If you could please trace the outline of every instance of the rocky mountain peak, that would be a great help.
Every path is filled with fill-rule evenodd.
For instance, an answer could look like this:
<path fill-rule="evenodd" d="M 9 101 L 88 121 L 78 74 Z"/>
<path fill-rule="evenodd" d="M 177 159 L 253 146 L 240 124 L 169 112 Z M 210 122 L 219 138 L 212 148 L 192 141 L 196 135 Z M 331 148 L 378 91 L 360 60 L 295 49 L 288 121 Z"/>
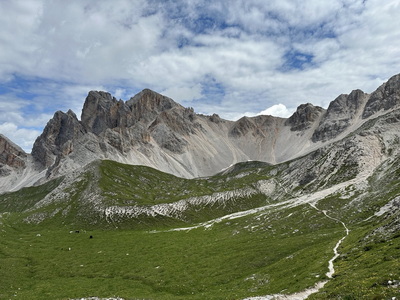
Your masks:
<path fill-rule="evenodd" d="M 149 89 L 144 89 L 125 103 L 129 106 L 132 112 L 135 119 L 139 121 L 139 120 L 143 120 L 147 122 L 154 120 L 155 117 L 164 111 L 169 110 L 175 107 L 179 107 L 184 108 L 170 98 L 155 92 Z"/>
<path fill-rule="evenodd" d="M 230 131 L 230 134 L 235 137 L 240 137 L 245 135 L 249 132 L 253 132 L 256 128 L 257 127 L 250 117 L 244 116 L 234 123 L 234 124 Z"/>
<path fill-rule="evenodd" d="M 130 106 L 134 105 L 136 102 L 143 101 L 141 102 L 159 103 L 166 100 L 166 101 L 170 101 L 174 102 L 173 100 L 168 97 L 165 96 L 150 89 L 146 88 L 132 97 L 126 103 Z"/>
<path fill-rule="evenodd" d="M 209 116 L 209 120 L 214 123 L 218 124 L 222 122 L 223 122 L 223 118 L 222 120 L 221 117 L 217 114 L 214 113 L 213 115 Z"/>
<path fill-rule="evenodd" d="M 245 116 L 233 123 L 229 132 L 229 136 L 236 138 L 242 138 L 247 136 L 251 136 L 255 138 L 265 138 L 266 136 L 270 136 L 274 134 L 276 130 L 277 124 L 280 124 L 284 119 L 268 115 L 258 115 L 260 116 L 250 117 Z"/>
<path fill-rule="evenodd" d="M 322 141 L 326 141 L 336 137 L 347 129 L 360 114 L 369 96 L 369 95 L 358 89 L 353 91 L 349 94 L 340 94 L 335 100 L 331 102 L 318 127 L 312 137 L 313 142 Z"/>
<path fill-rule="evenodd" d="M 383 84 L 375 91 L 371 95 L 365 107 L 363 114 L 363 118 L 367 118 L 380 111 L 383 110 L 385 111 L 400 105 L 400 73 L 390 78 L 387 82 Z"/>
<path fill-rule="evenodd" d="M 354 115 L 363 104 L 364 104 L 366 93 L 358 89 L 353 91 L 349 94 L 342 94 L 338 96 L 335 100 L 331 102 L 327 110 L 327 117 L 347 115 Z"/>
<path fill-rule="evenodd" d="M 108 128 L 113 128 L 121 125 L 126 126 L 127 120 L 127 114 L 130 114 L 130 110 L 122 100 L 119 101 L 109 93 L 100 91 L 90 91 L 86 99 L 82 111 L 81 120 L 83 125 L 87 131 L 92 132 L 97 135 L 103 132 Z"/>
<path fill-rule="evenodd" d="M 312 105 L 313 104 L 308 103 L 306 104 L 299 105 L 296 111 L 285 123 L 287 125 L 291 126 L 291 130 L 294 131 L 301 131 L 310 128 L 312 124 L 316 121 L 325 110 L 321 107 Z"/>
<path fill-rule="evenodd" d="M 73 112 L 70 110 L 66 113 L 59 111 L 56 112 L 51 120 L 49 120 L 42 133 L 36 140 L 32 149 L 32 157 L 44 167 L 49 167 L 54 163 L 57 157 L 68 155 L 72 150 L 74 141 L 86 133 L 86 131 Z"/>

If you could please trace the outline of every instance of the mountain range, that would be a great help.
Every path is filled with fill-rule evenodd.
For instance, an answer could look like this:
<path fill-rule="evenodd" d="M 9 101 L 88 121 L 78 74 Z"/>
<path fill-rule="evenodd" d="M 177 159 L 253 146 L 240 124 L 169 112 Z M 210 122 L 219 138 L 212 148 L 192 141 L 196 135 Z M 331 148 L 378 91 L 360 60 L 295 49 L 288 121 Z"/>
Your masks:
<path fill-rule="evenodd" d="M 9 191 L 46 181 L 80 168 L 97 159 L 109 159 L 128 164 L 149 166 L 168 173 L 187 178 L 192 178 L 212 175 L 236 163 L 251 160 L 256 160 L 276 164 L 302 156 L 343 138 L 355 131 L 368 121 L 397 109 L 400 104 L 400 75 L 395 75 L 370 95 L 358 90 L 338 96 L 326 109 L 308 103 L 299 106 L 294 114 L 288 119 L 270 116 L 243 117 L 237 121 L 224 120 L 217 115 L 207 116 L 195 113 L 192 108 L 185 108 L 169 98 L 147 89 L 136 95 L 126 102 L 116 99 L 106 92 L 90 91 L 85 101 L 80 119 L 70 110 L 65 113 L 57 110 L 34 144 L 30 155 L 0 134 L 0 191 Z"/>
<path fill-rule="evenodd" d="M 270 116 L 244 117 L 236 121 L 224 120 L 215 114 L 211 116 L 196 114 L 192 108 L 185 108 L 169 98 L 147 89 L 127 101 L 117 100 L 107 92 L 91 91 L 84 102 L 80 121 L 74 112 L 56 112 L 34 144 L 31 154 L 26 153 L 6 137 L 0 134 L 0 292 L 0 298 L 33 299 L 319 299 L 399 299 L 400 289 L 400 74 L 392 77 L 371 94 L 357 90 L 339 96 L 325 109 L 308 103 L 300 105 L 290 118 L 281 118 Z"/>

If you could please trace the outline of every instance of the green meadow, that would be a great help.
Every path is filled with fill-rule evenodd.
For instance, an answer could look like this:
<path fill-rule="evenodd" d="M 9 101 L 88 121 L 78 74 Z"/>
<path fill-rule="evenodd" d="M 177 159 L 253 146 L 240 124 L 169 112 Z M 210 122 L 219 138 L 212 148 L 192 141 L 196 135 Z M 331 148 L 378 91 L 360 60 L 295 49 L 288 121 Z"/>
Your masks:
<path fill-rule="evenodd" d="M 94 164 L 69 185 L 62 186 L 63 178 L 42 185 L 0 195 L 0 299 L 76 299 L 94 297 L 106 298 L 119 297 L 126 299 L 243 299 L 256 296 L 295 293 L 313 286 L 318 282 L 328 280 L 327 284 L 318 293 L 311 295 L 309 299 L 389 299 L 400 296 L 399 286 L 395 284 L 400 278 L 400 234 L 392 230 L 398 222 L 398 214 L 369 218 L 376 210 L 399 194 L 397 170 L 392 170 L 385 179 L 378 174 L 369 181 L 370 189 L 364 197 L 351 185 L 344 194 L 331 194 L 317 203 L 317 210 L 307 203 L 291 207 L 268 205 L 287 200 L 289 191 L 278 190 L 268 197 L 262 194 L 201 206 L 191 206 L 178 218 L 162 216 L 133 218 L 122 218 L 116 223 L 109 223 L 90 206 L 90 195 L 100 195 L 106 205 L 125 206 L 131 204 L 147 206 L 163 203 L 172 203 L 184 197 L 195 197 L 253 186 L 259 180 L 281 179 L 272 166 L 257 163 L 239 164 L 225 174 L 191 180 L 178 178 L 146 167 L 131 166 L 105 161 Z M 345 234 L 343 224 L 325 216 L 320 210 L 326 210 L 333 217 L 346 223 L 351 231 L 339 248 L 340 255 L 334 263 L 335 273 L 332 279 L 327 279 L 328 262 L 334 255 L 333 248 Z M 41 201 L 54 190 L 61 187 L 66 198 L 40 206 Z M 236 218 L 215 219 L 235 212 L 248 210 L 256 207 L 265 208 Z M 38 222 L 28 223 L 32 215 L 45 217 Z M 213 221 L 207 226 L 202 226 L 200 222 Z M 191 228 L 187 230 L 175 230 L 182 227 Z"/>

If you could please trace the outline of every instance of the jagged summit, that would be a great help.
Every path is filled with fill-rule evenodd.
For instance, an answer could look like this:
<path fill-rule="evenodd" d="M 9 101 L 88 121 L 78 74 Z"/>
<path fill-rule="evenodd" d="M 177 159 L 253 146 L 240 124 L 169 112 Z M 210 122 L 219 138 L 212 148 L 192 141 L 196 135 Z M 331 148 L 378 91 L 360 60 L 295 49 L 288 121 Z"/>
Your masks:
<path fill-rule="evenodd" d="M 56 112 L 51 120 L 49 120 L 42 133 L 36 140 L 32 149 L 32 157 L 45 168 L 53 165 L 57 158 L 65 157 L 66 156 L 73 151 L 74 143 L 77 139 L 82 137 L 87 132 L 75 115 L 70 109 L 67 113 L 59 111 Z"/>
<path fill-rule="evenodd" d="M 352 117 L 358 113 L 360 109 L 363 109 L 367 99 L 368 94 L 358 89 L 353 91 L 349 94 L 343 94 L 339 95 L 336 99 L 331 102 L 326 112 L 325 118 L 329 118 L 331 119 L 335 118 L 348 117 Z"/>
<path fill-rule="evenodd" d="M 149 89 L 145 89 L 134 96 L 127 101 L 118 100 L 109 93 L 101 91 L 90 91 L 83 106 L 81 118 L 83 126 L 89 131 L 98 135 L 103 132 L 108 128 L 125 127 L 133 126 L 137 122 L 142 120 L 149 121 L 153 120 L 157 115 L 164 111 L 180 105 L 169 98 L 153 91 Z"/>
<path fill-rule="evenodd" d="M 316 121 L 325 110 L 321 107 L 312 105 L 311 103 L 306 103 L 308 104 L 304 104 L 300 105 L 291 117 L 289 117 L 285 124 L 290 125 L 292 131 L 301 131 L 310 128 L 312 124 Z"/>
<path fill-rule="evenodd" d="M 176 107 L 183 109 L 183 107 L 174 101 L 170 98 L 155 92 L 149 89 L 145 89 L 139 93 L 125 103 L 130 107 L 135 119 L 140 120 L 149 121 L 153 120 L 156 116 L 162 112 L 169 110 Z"/>
<path fill-rule="evenodd" d="M 127 101 L 118 100 L 109 93 L 102 91 L 90 91 L 83 105 L 81 120 L 70 110 L 66 113 L 60 111 L 56 112 L 34 144 L 31 156 L 33 163 L 39 171 L 45 170 L 47 180 L 80 168 L 97 159 L 109 159 L 124 163 L 150 166 L 165 172 L 184 177 L 208 176 L 216 173 L 234 163 L 251 160 L 261 161 L 274 164 L 296 158 L 341 139 L 353 132 L 368 120 L 400 108 L 400 75 L 395 75 L 370 95 L 358 90 L 338 96 L 326 109 L 308 103 L 300 105 L 292 116 L 287 119 L 269 116 L 244 117 L 237 121 L 224 120 L 217 115 L 207 116 L 195 113 L 192 108 L 185 108 L 170 98 L 146 88 Z M 3 149 L 2 160 L 10 162 L 15 147 L 8 146 Z M 22 153 L 16 157 L 24 157 Z"/>
<path fill-rule="evenodd" d="M 335 100 L 331 102 L 328 108 L 323 116 L 319 125 L 315 131 L 312 138 L 314 142 L 321 141 L 326 141 L 335 138 L 342 133 L 359 118 L 361 115 L 369 95 L 360 90 L 354 90 L 349 94 L 340 94 Z"/>
<path fill-rule="evenodd" d="M 363 118 L 367 118 L 378 112 L 382 110 L 386 111 L 392 108 L 400 106 L 400 74 L 397 74 L 389 79 L 386 83 L 382 84 L 377 90 L 372 93 L 367 102 L 363 114 Z"/>
<path fill-rule="evenodd" d="M 174 106 L 179 104 L 177 103 L 170 98 L 165 96 L 150 89 L 146 88 L 132 97 L 127 101 L 128 106 L 132 107 L 133 106 L 138 102 L 150 102 L 150 105 L 156 106 L 161 104 L 167 106 Z"/>
<path fill-rule="evenodd" d="M 103 132 L 108 128 L 112 128 L 123 125 L 126 125 L 126 118 L 124 118 L 130 111 L 122 100 L 118 101 L 115 97 L 112 97 L 110 93 L 104 92 L 90 91 L 86 99 L 82 111 L 81 118 L 81 122 L 84 128 L 88 131 L 98 135 Z"/>

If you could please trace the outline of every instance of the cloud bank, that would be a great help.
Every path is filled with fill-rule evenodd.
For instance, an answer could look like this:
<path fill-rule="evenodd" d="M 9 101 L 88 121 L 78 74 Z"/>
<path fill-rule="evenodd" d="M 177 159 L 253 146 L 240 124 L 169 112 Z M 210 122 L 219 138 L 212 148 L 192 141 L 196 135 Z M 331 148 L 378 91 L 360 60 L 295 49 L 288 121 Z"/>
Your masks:
<path fill-rule="evenodd" d="M 0 1 L 2 15 L 0 65 L 0 131 L 29 152 L 35 137 L 55 111 L 73 109 L 79 117 L 85 96 L 89 90 L 107 90 L 117 97 L 126 100 L 144 88 L 150 88 L 171 97 L 185 106 L 194 107 L 195 111 L 207 114 L 217 113 L 224 118 L 238 118 L 246 112 L 250 115 L 262 113 L 288 117 L 299 104 L 308 102 L 325 107 L 337 96 L 357 88 L 370 92 L 400 70 L 400 4 L 394 0 L 383 1 L 369 0 L 333 0 L 328 2 L 291 0 L 177 1 L 140 0 L 92 1 L 88 0 L 52 1 L 43 0 L 29 1 Z M 16 134 L 24 130 L 30 134 Z M 7 130 L 11 125 L 16 130 Z"/>

